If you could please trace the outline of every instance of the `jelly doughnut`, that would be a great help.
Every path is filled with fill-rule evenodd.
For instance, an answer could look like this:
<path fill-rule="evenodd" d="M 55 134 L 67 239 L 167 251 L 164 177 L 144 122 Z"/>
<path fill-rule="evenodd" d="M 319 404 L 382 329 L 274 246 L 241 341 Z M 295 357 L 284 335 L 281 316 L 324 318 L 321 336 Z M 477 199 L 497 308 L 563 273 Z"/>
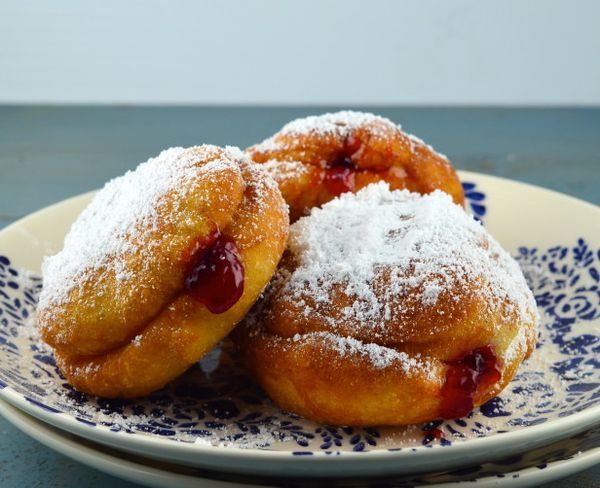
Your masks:
<path fill-rule="evenodd" d="M 80 390 L 104 397 L 136 397 L 158 389 L 190 367 L 212 348 L 244 317 L 274 273 L 286 243 L 289 228 L 287 208 L 275 182 L 237 148 L 222 148 L 207 145 L 193 148 L 171 148 L 106 185 L 77 219 L 65 239 L 63 250 L 43 262 L 43 287 L 38 305 L 38 322 L 43 339 L 54 348 L 57 364 L 71 384 Z"/>
<path fill-rule="evenodd" d="M 534 299 L 517 264 L 486 231 L 483 226 L 452 201 L 450 196 L 438 190 L 424 196 L 404 190 L 391 191 L 385 182 L 370 185 L 355 194 L 347 193 L 315 209 L 291 226 L 288 247 L 264 298 L 234 333 L 244 361 L 271 398 L 284 409 L 324 423 L 340 425 L 402 425 L 442 418 L 458 418 L 499 393 L 514 376 L 520 364 L 533 351 L 539 319 Z"/>
<path fill-rule="evenodd" d="M 407 189 L 414 192 L 427 193 L 440 189 L 450 194 L 456 203 L 463 204 L 463 192 L 460 180 L 448 159 L 414 136 L 404 133 L 396 124 L 385 118 L 367 113 L 344 111 L 294 120 L 287 124 L 277 134 L 246 150 L 254 161 L 262 164 L 278 183 L 285 199 L 290 207 L 290 220 L 294 221 L 314 206 L 318 206 L 347 191 L 357 191 L 373 182 L 387 181 L 392 189 Z"/>

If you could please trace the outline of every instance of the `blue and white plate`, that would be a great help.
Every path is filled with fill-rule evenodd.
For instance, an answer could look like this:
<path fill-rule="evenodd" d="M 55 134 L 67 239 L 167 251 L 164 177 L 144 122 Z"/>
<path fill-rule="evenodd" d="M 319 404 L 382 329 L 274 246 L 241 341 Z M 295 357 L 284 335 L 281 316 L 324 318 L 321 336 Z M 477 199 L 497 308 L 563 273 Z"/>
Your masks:
<path fill-rule="evenodd" d="M 542 320 L 538 350 L 521 368 L 517 377 L 502 394 L 463 419 L 399 428 L 337 428 L 318 424 L 279 410 L 251 381 L 224 344 L 169 387 L 146 398 L 133 401 L 109 401 L 90 397 L 73 390 L 56 369 L 51 352 L 38 338 L 35 327 L 35 304 L 41 281 L 38 275 L 42 256 L 57 251 L 71 223 L 92 197 L 89 193 L 39 211 L 0 232 L 0 397 L 18 408 L 61 429 L 115 448 L 164 461 L 237 473 L 296 476 L 360 476 L 430 472 L 502 459 L 571 436 L 600 423 L 600 208 L 541 188 L 471 173 L 462 173 L 469 208 L 499 241 L 519 259 L 539 304 Z M 445 434 L 441 440 L 428 433 L 435 427 Z"/>
<path fill-rule="evenodd" d="M 495 463 L 486 463 L 441 473 L 431 473 L 423 475 L 404 475 L 379 479 L 374 483 L 369 479 L 303 479 L 252 477 L 245 475 L 214 472 L 162 462 L 157 462 L 134 455 L 124 455 L 120 452 L 62 431 L 40 421 L 0 400 L 0 414 L 20 430 L 50 448 L 88 466 L 142 485 L 160 488 L 246 488 L 270 487 L 301 488 L 308 486 L 334 488 L 359 488 L 369 486 L 381 488 L 461 488 L 465 487 L 482 488 L 519 488 L 535 486 L 574 474 L 600 463 L 600 427 L 575 436 Z"/>

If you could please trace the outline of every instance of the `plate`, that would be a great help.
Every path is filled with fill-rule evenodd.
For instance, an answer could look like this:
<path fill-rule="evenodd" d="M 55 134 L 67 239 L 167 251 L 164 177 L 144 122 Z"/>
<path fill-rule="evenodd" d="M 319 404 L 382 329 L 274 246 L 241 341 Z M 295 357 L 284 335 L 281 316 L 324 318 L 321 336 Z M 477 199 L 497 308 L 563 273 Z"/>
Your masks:
<path fill-rule="evenodd" d="M 134 482 L 153 487 L 194 488 L 249 488 L 259 486 L 285 486 L 289 488 L 307 486 L 303 480 L 294 481 L 269 478 L 243 478 L 219 473 L 203 472 L 197 469 L 164 463 L 159 463 L 130 454 L 125 460 L 120 452 L 64 432 L 41 422 L 0 400 L 0 414 L 23 432 L 50 448 L 86 465 L 112 475 Z M 498 463 L 473 466 L 453 472 L 416 477 L 412 476 L 377 481 L 377 486 L 401 488 L 405 487 L 426 486 L 430 488 L 459 488 L 463 486 L 488 487 L 516 487 L 533 486 L 571 475 L 600 463 L 600 429 L 596 428 L 559 442 Z M 348 487 L 368 486 L 369 480 L 318 480 L 310 479 L 311 486 Z"/>
<path fill-rule="evenodd" d="M 22 410 L 57 427 L 114 448 L 185 465 L 261 475 L 312 476 L 360 476 L 429 472 L 490 461 L 529 450 L 587 429 L 600 422 L 600 371 L 598 357 L 600 350 L 600 208 L 552 191 L 497 178 L 462 172 L 468 207 L 521 263 L 543 314 L 539 347 L 504 393 L 462 419 L 400 428 L 337 428 L 320 425 L 277 409 L 230 358 L 227 346 L 216 350 L 168 388 L 137 401 L 100 400 L 72 390 L 56 369 L 51 352 L 38 339 L 34 325 L 35 299 L 40 286 L 39 269 L 43 255 L 59 250 L 65 232 L 93 194 L 82 195 L 40 211 L 0 231 L 0 397 Z M 428 433 L 435 427 L 445 435 L 438 440 Z"/>

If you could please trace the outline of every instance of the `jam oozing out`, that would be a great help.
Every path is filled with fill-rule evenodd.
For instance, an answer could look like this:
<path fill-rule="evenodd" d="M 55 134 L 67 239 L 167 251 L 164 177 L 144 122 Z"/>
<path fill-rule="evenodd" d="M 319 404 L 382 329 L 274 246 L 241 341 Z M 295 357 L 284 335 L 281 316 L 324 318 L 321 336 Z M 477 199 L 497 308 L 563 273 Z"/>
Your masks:
<path fill-rule="evenodd" d="M 489 385 L 501 379 L 501 370 L 498 358 L 492 346 L 488 345 L 470 351 L 456 359 L 447 362 L 448 367 L 444 384 L 442 388 L 442 395 L 441 416 L 446 419 L 454 419 L 466 416 L 473 408 L 473 398 L 480 385 Z"/>
<path fill-rule="evenodd" d="M 343 193 L 354 190 L 356 167 L 350 157 L 361 147 L 361 142 L 359 138 L 349 136 L 344 142 L 344 146 L 340 158 L 330 166 L 326 170 L 323 182 L 328 192 L 334 196 L 338 196 Z"/>
<path fill-rule="evenodd" d="M 185 282 L 186 288 L 191 297 L 203 304 L 213 313 L 218 314 L 227 311 L 238 301 L 244 291 L 244 269 L 238 248 L 232 239 L 215 230 L 206 243 L 197 245 L 189 260 L 189 269 Z"/>
<path fill-rule="evenodd" d="M 326 188 L 329 193 L 336 196 L 354 189 L 355 167 L 353 163 L 346 157 L 343 162 L 334 165 L 326 169 L 325 175 L 323 181 Z"/>
<path fill-rule="evenodd" d="M 350 156 L 360 149 L 362 142 L 359 138 L 351 135 L 346 138 L 344 142 L 344 151 L 347 156 Z"/>
<path fill-rule="evenodd" d="M 444 433 L 441 429 L 437 428 L 430 429 L 425 435 L 426 438 L 431 440 L 435 439 L 439 440 L 443 438 L 444 438 Z"/>

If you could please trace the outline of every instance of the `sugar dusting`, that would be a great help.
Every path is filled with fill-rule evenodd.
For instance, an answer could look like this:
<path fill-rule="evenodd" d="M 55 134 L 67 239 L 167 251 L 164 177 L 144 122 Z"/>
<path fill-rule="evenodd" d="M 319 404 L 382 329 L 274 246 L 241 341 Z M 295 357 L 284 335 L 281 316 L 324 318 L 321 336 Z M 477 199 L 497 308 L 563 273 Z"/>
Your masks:
<path fill-rule="evenodd" d="M 165 205 L 164 196 L 169 193 L 184 194 L 201 173 L 207 178 L 225 168 L 237 169 L 235 161 L 245 157 L 237 148 L 229 147 L 221 154 L 216 146 L 202 146 L 206 156 L 218 156 L 203 166 L 197 166 L 198 156 L 181 147 L 167 149 L 124 175 L 108 182 L 74 223 L 65 239 L 63 250 L 53 256 L 45 258 L 43 263 L 44 287 L 39 300 L 39 307 L 43 308 L 66 301 L 72 289 L 82 285 L 91 270 L 113 271 L 119 283 L 136 281 L 121 260 L 111 258 L 133 250 L 137 243 L 144 242 L 144 235 L 157 230 L 159 210 Z"/>
<path fill-rule="evenodd" d="M 490 407 L 496 416 L 484 415 L 477 410 L 469 423 L 478 427 L 452 432 L 444 429 L 445 437 L 457 442 L 487 435 L 498 430 L 511 430 L 515 428 L 512 417 L 504 414 L 503 409 L 518 413 L 519 419 L 535 418 L 543 404 L 548 409 L 564 404 L 572 372 L 560 373 L 552 366 L 565 358 L 558 346 L 552 343 L 552 330 L 542 326 L 538 350 L 522 365 L 516 380 L 501 394 L 500 400 Z M 53 372 L 36 376 L 34 383 L 44 394 L 39 400 L 85 421 L 109 424 L 112 430 L 131 431 L 144 435 L 144 429 L 148 426 L 171 428 L 168 419 L 183 414 L 174 405 L 165 402 L 160 391 L 156 400 L 140 399 L 135 404 L 149 405 L 141 415 L 138 408 L 121 407 L 114 410 L 97 406 L 105 403 L 92 397 L 85 403 Z M 194 428 L 177 428 L 169 438 L 180 442 L 192 442 L 200 446 L 215 446 L 227 448 L 263 448 L 287 450 L 299 450 L 288 426 L 282 423 L 280 410 L 267 398 L 262 398 L 260 409 L 269 423 L 257 422 L 241 436 L 236 426 L 237 420 L 256 410 L 256 404 L 248 404 L 236 418 L 224 421 L 201 415 L 187 414 L 186 422 L 199 424 Z M 239 406 L 244 405 L 243 387 L 253 383 L 247 376 L 240 376 L 240 367 L 228 361 L 222 362 L 218 349 L 206 356 L 200 365 L 206 373 L 204 382 L 198 384 L 198 388 L 217 388 L 219 367 L 228 389 L 222 399 L 234 399 Z M 21 326 L 15 327 L 11 339 L 31 358 L 12 356 L 14 361 L 27 361 L 27 371 L 39 357 L 51 357 L 52 349 L 41 341 L 36 325 L 35 310 L 31 307 L 29 319 Z M 421 447 L 424 433 L 422 425 L 412 425 L 401 428 L 379 428 L 378 448 Z M 29 289 L 32 296 L 37 296 L 35 277 L 28 273 L 15 278 L 23 289 Z M 333 347 L 341 347 L 348 353 L 354 351 L 370 354 L 358 342 L 344 341 L 336 344 L 338 338 L 332 337 Z M 576 334 L 595 333 L 596 322 L 583 322 L 578 325 Z M 302 431 L 311 432 L 318 428 L 318 424 L 305 420 L 294 420 L 294 424 L 302 425 Z M 202 399 L 184 400 L 192 411 L 204 408 Z M 375 361 L 383 366 L 387 365 L 391 357 L 383 356 Z M 317 438 L 311 448 L 316 449 L 321 441 Z M 537 270 L 525 269 L 525 273 L 541 273 Z M 203 422 L 211 425 L 210 429 L 202 429 Z M 553 318 L 547 317 L 544 321 L 549 324 Z M 168 389 L 170 395 L 177 395 Z"/>
<path fill-rule="evenodd" d="M 313 332 L 305 334 L 296 334 L 288 340 L 292 342 L 309 341 L 316 339 L 324 340 L 331 348 L 337 352 L 339 358 L 343 358 L 352 355 L 358 355 L 367 358 L 372 366 L 378 369 L 383 369 L 395 365 L 399 365 L 406 374 L 413 374 L 416 372 L 431 371 L 432 378 L 434 378 L 431 366 L 427 360 L 419 355 L 411 356 L 406 353 L 390 348 L 373 343 L 366 343 L 355 339 L 351 337 L 338 336 L 329 332 Z"/>
<path fill-rule="evenodd" d="M 533 297 L 517 264 L 486 231 L 481 224 L 452 202 L 448 195 L 439 190 L 424 196 L 406 191 L 390 191 L 388 185 L 383 182 L 366 187 L 356 194 L 348 193 L 312 211 L 311 215 L 300 219 L 291 227 L 289 249 L 297 266 L 291 272 L 283 268 L 275 278 L 275 282 L 282 287 L 277 292 L 302 305 L 304 316 L 323 315 L 322 306 L 326 308 L 340 284 L 345 294 L 353 299 L 343 311 L 344 320 L 358 328 L 369 328 L 374 334 L 386 332 L 382 328 L 392 312 L 389 304 L 410 293 L 416 297 L 424 307 L 434 307 L 443 292 L 460 301 L 460 291 L 467 289 L 477 282 L 488 283 L 475 290 L 490 308 L 505 315 L 506 320 L 517 318 L 523 321 L 531 318 L 536 309 Z M 336 321 L 322 316 L 335 333 Z"/>
<path fill-rule="evenodd" d="M 401 125 L 396 124 L 389 119 L 369 112 L 351 111 L 345 111 L 337 112 L 299 118 L 292 121 L 283 126 L 278 133 L 253 147 L 252 150 L 262 152 L 279 151 L 286 147 L 281 136 L 297 135 L 302 136 L 306 135 L 333 136 L 344 139 L 358 129 L 367 127 L 371 136 L 386 138 L 401 130 Z M 425 147 L 447 160 L 446 156 L 438 152 L 419 138 L 411 134 L 405 134 L 413 148 L 419 145 Z"/>
<path fill-rule="evenodd" d="M 279 161 L 273 159 L 261 164 L 261 168 L 276 181 L 281 184 L 287 182 L 294 182 L 308 175 L 311 171 L 310 167 L 298 161 Z"/>
<path fill-rule="evenodd" d="M 285 150 L 289 142 L 294 141 L 286 136 L 303 136 L 308 134 L 322 136 L 332 136 L 344 139 L 353 131 L 368 124 L 370 132 L 373 136 L 384 138 L 390 131 L 395 132 L 401 128 L 388 119 L 371 113 L 352 111 L 341 111 L 333 113 L 326 113 L 321 115 L 299 118 L 289 122 L 281 128 L 279 132 L 251 148 L 252 151 L 263 152 L 274 152 Z M 276 166 L 271 170 L 276 171 Z"/>
<path fill-rule="evenodd" d="M 338 134 L 345 135 L 350 131 L 364 126 L 373 124 L 395 129 L 400 127 L 387 118 L 366 112 L 352 111 L 340 111 L 333 113 L 327 113 L 320 115 L 296 119 L 286 124 L 279 132 L 281 134 L 303 134 L 311 132 L 316 132 L 322 134 Z"/>
<path fill-rule="evenodd" d="M 518 412 L 522 419 L 537 413 L 537 406 L 550 395 L 553 403 L 560 405 L 565 397 L 569 381 L 551 367 L 562 357 L 557 349 L 548 344 L 548 331 L 544 328 L 541 339 L 543 350 L 534 352 L 533 356 L 522 365 L 519 376 L 525 378 L 530 377 L 533 381 L 526 381 L 524 387 L 506 389 L 501 395 L 502 401 L 510 403 L 511 409 Z M 137 414 L 132 411 L 112 411 L 99 409 L 93 403 L 81 403 L 54 377 L 48 377 L 44 375 L 36 379 L 36 383 L 47 395 L 43 400 L 46 404 L 57 406 L 69 414 L 92 422 L 109 424 L 115 430 L 144 432 L 138 428 L 163 422 L 161 412 L 166 409 L 165 415 L 172 416 L 169 405 L 160 402 L 143 414 Z M 185 442 L 192 442 L 197 445 L 249 449 L 259 448 L 282 449 L 298 449 L 289 433 L 276 418 L 267 425 L 258 425 L 240 437 L 234 422 L 222 422 L 221 427 L 199 433 L 179 428 L 170 439 Z M 400 428 L 380 428 L 381 437 L 378 442 L 379 448 L 394 447 L 420 447 L 424 434 L 420 425 L 411 425 Z M 491 417 L 475 413 L 480 428 L 453 433 L 445 432 L 446 437 L 458 441 L 480 437 L 490 431 L 512 428 L 502 414 L 503 402 L 494 411 L 499 417 Z M 51 349 L 40 340 L 34 314 L 23 327 L 18 328 L 19 337 L 36 346 L 36 354 L 51 354 Z M 266 397 L 261 408 L 267 415 L 278 415 L 279 409 Z M 536 388 L 536 378 L 543 379 L 544 383 L 552 385 L 552 391 Z M 315 422 L 301 420 L 307 431 L 319 426 Z M 339 345 L 348 351 L 354 349 L 357 344 L 347 342 Z M 189 418 L 189 422 L 202 419 Z M 387 365 L 388 359 L 383 358 L 383 363 Z M 358 351 L 366 351 L 361 346 Z M 252 382 L 249 378 L 244 382 Z M 210 388 L 210 382 L 205 385 Z"/>

